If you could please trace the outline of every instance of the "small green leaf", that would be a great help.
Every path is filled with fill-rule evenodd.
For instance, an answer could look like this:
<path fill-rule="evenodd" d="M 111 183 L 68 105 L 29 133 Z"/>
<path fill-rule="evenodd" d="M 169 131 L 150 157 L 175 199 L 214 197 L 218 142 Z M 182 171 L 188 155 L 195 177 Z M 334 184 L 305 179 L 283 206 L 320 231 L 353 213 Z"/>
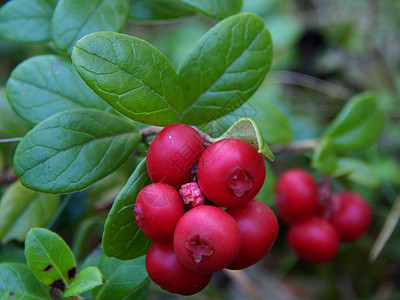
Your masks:
<path fill-rule="evenodd" d="M 129 179 L 125 186 L 115 200 L 106 221 L 103 234 L 102 247 L 105 254 L 109 256 L 124 260 L 134 259 L 145 254 L 150 246 L 151 241 L 145 237 L 136 223 L 133 210 L 137 196 L 141 189 L 152 183 L 147 172 L 146 160 L 144 158 Z"/>
<path fill-rule="evenodd" d="M 139 133 L 135 131 L 135 126 L 126 120 L 108 113 L 92 109 L 77 109 L 58 113 L 45 120 L 32 129 L 22 140 L 15 151 L 14 160 L 14 170 L 24 185 L 32 189 L 49 193 L 67 193 L 83 189 L 113 172 L 126 161 L 139 142 L 141 137 Z"/>
<path fill-rule="evenodd" d="M 197 43 L 182 63 L 178 72 L 182 85 L 185 109 L 182 115 L 181 121 L 188 124 L 197 125 L 217 119 L 236 110 L 255 92 L 263 81 L 270 67 L 272 59 L 272 46 L 271 37 L 261 18 L 251 13 L 243 13 L 228 18 L 219 23 L 205 34 Z"/>
<path fill-rule="evenodd" d="M 12 1 L 9 1 L 0 8 L 0 38 L 10 42 L 23 43 L 42 43 L 50 40 L 50 27 L 52 15 L 57 2 L 56 0 L 16 0 Z"/>
<path fill-rule="evenodd" d="M 177 0 L 182 3 L 208 16 L 219 19 L 222 19 L 239 12 L 242 6 L 242 0 L 227 0 L 223 1 L 219 0 L 204 0 L 200 1 L 196 0 Z"/>
<path fill-rule="evenodd" d="M 359 159 L 354 158 L 340 157 L 337 162 L 338 164 L 336 172 L 338 175 L 343 174 L 350 180 L 354 182 L 370 188 L 375 188 L 380 185 L 379 178 L 374 174 L 372 169 L 370 165 L 364 161 Z"/>
<path fill-rule="evenodd" d="M 92 289 L 98 286 L 103 284 L 102 281 L 102 274 L 100 270 L 96 267 L 91 266 L 83 270 L 73 279 L 68 287 L 65 291 L 63 295 L 64 297 L 68 297 L 79 294 Z"/>
<path fill-rule="evenodd" d="M 0 137 L 20 137 L 25 135 L 29 128 L 14 112 L 11 108 L 6 98 L 5 89 L 0 88 Z"/>
<path fill-rule="evenodd" d="M 73 47 L 78 40 L 87 34 L 102 30 L 119 31 L 123 28 L 127 19 L 129 12 L 129 8 L 128 3 L 124 0 L 88 0 L 84 1 L 78 0 L 60 0 L 56 7 L 51 23 L 51 33 L 54 44 L 60 50 L 66 52 L 71 53 Z"/>
<path fill-rule="evenodd" d="M 248 118 L 242 118 L 233 124 L 226 132 L 215 140 L 221 140 L 227 138 L 233 138 L 242 140 L 250 144 L 257 149 L 259 153 L 260 153 L 272 161 L 275 159 L 273 154 L 268 145 L 264 141 L 262 134 L 257 125 L 254 121 Z"/>
<path fill-rule="evenodd" d="M 129 0 L 130 4 L 130 19 L 145 21 L 150 20 L 166 20 L 180 18 L 190 16 L 196 13 L 191 9 L 182 4 L 177 0 Z"/>
<path fill-rule="evenodd" d="M 368 146 L 376 140 L 379 136 L 384 124 L 384 115 L 374 94 L 366 92 L 352 97 L 346 104 L 338 115 L 328 128 L 323 137 L 330 140 L 335 149 L 342 151 L 359 150 Z"/>
<path fill-rule="evenodd" d="M 321 141 L 318 149 L 314 152 L 312 160 L 313 167 L 317 169 L 323 173 L 329 174 L 333 174 L 335 171 L 337 167 L 337 156 L 334 150 L 332 143 L 328 140 L 325 140 Z"/>
<path fill-rule="evenodd" d="M 11 240 L 16 240 L 20 242 L 24 241 L 26 235 L 30 228 L 45 226 L 50 220 L 57 209 L 61 197 L 58 195 L 43 194 L 26 188 L 18 181 L 8 187 L 1 199 L 0 206 L 0 239 L 2 243 L 6 243 Z"/>
<path fill-rule="evenodd" d="M 50 295 L 49 293 L 50 289 L 40 282 L 38 280 L 32 273 L 26 264 L 16 263 L 0 263 L 0 298 L 3 299 L 35 300 L 40 300 L 51 299 Z"/>
<path fill-rule="evenodd" d="M 143 256 L 134 260 L 124 261 L 104 256 L 99 265 L 99 267 L 104 277 L 104 285 L 95 289 L 92 294 L 94 300 L 125 299 L 132 299 L 131 297 L 140 291 L 148 280 L 148 277 L 145 266 L 145 257 Z M 135 296 L 134 299 L 138 299 Z"/>
<path fill-rule="evenodd" d="M 118 112 L 136 121 L 147 124 L 165 126 L 172 123 L 178 123 L 183 104 L 181 88 L 177 74 L 170 63 L 164 55 L 147 42 L 132 36 L 110 32 L 98 32 L 86 36 L 77 43 L 72 53 L 72 61 L 78 73 L 90 88 Z"/>
<path fill-rule="evenodd" d="M 61 57 L 53 55 L 41 55 L 26 60 L 15 68 L 7 82 L 6 89 L 8 99 L 11 105 L 18 115 L 25 120 L 33 124 L 37 124 L 52 115 L 65 110 L 84 107 L 105 110 L 108 106 L 87 87 L 78 75 L 71 64 Z"/>
<path fill-rule="evenodd" d="M 73 255 L 70 249 L 63 239 L 55 233 L 49 230 L 42 228 L 33 228 L 28 233 L 25 242 L 25 255 L 29 267 L 37 278 L 46 285 L 56 287 L 61 290 L 63 290 L 69 286 L 70 282 L 76 273 L 76 263 Z"/>

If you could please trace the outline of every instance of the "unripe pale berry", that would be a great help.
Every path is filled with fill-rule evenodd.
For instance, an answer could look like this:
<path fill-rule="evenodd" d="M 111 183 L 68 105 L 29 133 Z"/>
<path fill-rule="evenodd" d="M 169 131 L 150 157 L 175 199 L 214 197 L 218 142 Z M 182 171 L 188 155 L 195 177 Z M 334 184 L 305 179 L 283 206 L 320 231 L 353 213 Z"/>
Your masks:
<path fill-rule="evenodd" d="M 256 263 L 268 255 L 277 237 L 279 228 L 277 219 L 274 213 L 266 204 L 256 200 L 248 200 L 243 206 L 236 208 L 227 208 L 226 212 L 230 214 L 237 223 L 241 234 L 241 244 L 239 252 L 235 259 L 227 268 L 236 270 L 246 268 Z"/>
<path fill-rule="evenodd" d="M 198 183 L 203 193 L 209 200 L 222 207 L 237 207 L 243 205 L 246 201 L 254 198 L 260 190 L 264 182 L 266 174 L 266 169 L 264 160 L 255 148 L 249 144 L 241 140 L 228 138 L 218 141 L 211 145 L 204 151 L 199 160 L 197 174 Z"/>
<path fill-rule="evenodd" d="M 278 217 L 284 222 L 288 224 L 293 224 L 309 218 L 313 216 L 317 216 L 320 211 L 320 208 L 318 198 L 318 187 L 312 176 L 306 171 L 299 169 L 291 169 L 282 174 L 278 180 L 276 185 L 275 194 Z"/>
<path fill-rule="evenodd" d="M 372 220 L 372 214 L 371 209 L 367 201 L 362 196 L 357 193 L 349 191 L 336 193 L 331 196 L 331 200 L 325 208 L 324 216 L 326 216 L 329 222 L 334 226 L 338 233 L 340 238 L 344 242 L 353 242 L 362 236 L 368 229 Z"/>
<path fill-rule="evenodd" d="M 145 263 L 147 272 L 152 281 L 159 285 L 162 288 L 172 293 L 183 295 L 192 295 L 197 293 L 204 289 L 210 281 L 212 277 L 212 273 L 202 273 L 196 272 L 186 267 L 179 262 L 174 252 L 172 244 L 168 243 L 153 243 L 148 250 Z"/>
<path fill-rule="evenodd" d="M 169 185 L 162 183 L 153 183 L 143 188 L 138 194 L 134 208 L 134 213 L 136 222 L 144 234 L 150 239 L 154 241 L 172 241 L 172 238 L 175 226 L 184 213 L 184 210 L 182 200 L 176 189 Z"/>
<path fill-rule="evenodd" d="M 169 184 L 177 188 L 186 183 L 192 181 L 194 174 L 191 173 L 193 167 L 197 162 L 201 154 L 205 148 L 203 141 L 199 133 L 190 126 L 182 124 L 172 124 L 167 126 L 153 139 L 147 152 L 147 169 L 150 177 L 153 182 L 161 182 Z"/>
<path fill-rule="evenodd" d="M 180 262 L 193 270 L 203 272 L 213 272 L 223 269 L 233 261 L 239 250 L 241 242 L 240 232 L 237 224 L 233 218 L 226 212 L 220 208 L 214 206 L 202 205 L 192 209 L 183 215 L 176 226 L 174 234 L 174 250 Z"/>
<path fill-rule="evenodd" d="M 311 263 L 324 263 L 332 260 L 338 254 L 340 242 L 339 237 L 335 229 L 331 224 L 324 220 L 316 217 L 311 218 L 295 224 L 289 228 L 287 235 L 287 241 L 292 250 L 297 254 L 299 258 Z"/>

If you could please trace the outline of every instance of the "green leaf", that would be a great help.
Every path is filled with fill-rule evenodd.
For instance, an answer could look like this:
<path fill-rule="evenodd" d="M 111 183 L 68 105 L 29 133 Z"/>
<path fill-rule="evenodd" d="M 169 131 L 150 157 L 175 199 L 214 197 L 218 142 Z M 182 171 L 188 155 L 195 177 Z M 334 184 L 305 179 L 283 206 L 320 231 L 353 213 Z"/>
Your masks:
<path fill-rule="evenodd" d="M 228 18 L 219 23 L 205 34 L 197 43 L 185 59 L 179 69 L 178 74 L 182 84 L 185 110 L 182 115 L 181 121 L 188 124 L 197 125 L 217 119 L 236 110 L 255 92 L 263 81 L 270 67 L 272 59 L 272 46 L 271 37 L 261 18 L 251 13 L 243 13 Z"/>
<path fill-rule="evenodd" d="M 335 149 L 341 151 L 360 150 L 372 144 L 379 136 L 384 124 L 384 115 L 374 94 L 366 92 L 352 97 L 346 104 L 341 111 L 328 128 L 323 137 L 325 139 L 329 139 Z"/>
<path fill-rule="evenodd" d="M 26 188 L 18 181 L 8 187 L 0 200 L 0 239 L 2 243 L 6 243 L 11 240 L 16 240 L 20 242 L 24 241 L 26 235 L 30 228 L 35 227 L 41 227 L 46 225 L 50 220 L 57 209 L 60 199 L 60 195 L 43 194 Z"/>
<path fill-rule="evenodd" d="M 77 109 L 58 113 L 45 120 L 32 129 L 20 142 L 15 152 L 13 165 L 15 172 L 25 186 L 35 190 L 51 193 L 67 193 L 83 189 L 113 172 L 126 161 L 140 141 L 141 136 L 130 122 L 108 113 L 92 109 Z"/>
<path fill-rule="evenodd" d="M 124 260 L 134 259 L 147 253 L 148 248 L 150 247 L 151 241 L 145 237 L 140 229 L 136 224 L 133 210 L 137 196 L 141 189 L 152 183 L 147 172 L 146 160 L 144 158 L 129 179 L 125 186 L 115 200 L 106 221 L 103 234 L 102 246 L 104 253 L 108 256 Z"/>
<path fill-rule="evenodd" d="M 24 43 L 42 43 L 50 40 L 50 27 L 52 15 L 57 2 L 56 0 L 16 0 L 12 1 L 9 1 L 0 8 L 0 39 L 3 39 L 9 42 Z"/>
<path fill-rule="evenodd" d="M 226 132 L 216 139 L 218 141 L 227 138 L 233 138 L 242 140 L 250 144 L 257 149 L 259 153 L 260 153 L 272 161 L 275 159 L 273 154 L 268 145 L 264 141 L 262 134 L 257 125 L 254 121 L 248 118 L 242 118 L 233 124 Z"/>
<path fill-rule="evenodd" d="M 339 176 L 342 174 L 346 176 L 350 180 L 354 182 L 370 188 L 375 188 L 380 185 L 379 178 L 374 174 L 372 169 L 370 165 L 364 161 L 359 159 L 353 158 L 342 157 L 338 159 L 338 165 L 337 169 L 335 173 Z"/>
<path fill-rule="evenodd" d="M 261 189 L 255 198 L 256 199 L 269 205 L 273 205 L 273 202 L 271 202 L 273 198 L 275 190 L 276 182 L 276 177 L 272 169 L 268 163 L 266 163 L 266 174 L 267 174 L 263 185 Z"/>
<path fill-rule="evenodd" d="M 33 228 L 28 233 L 25 242 L 25 255 L 29 267 L 34 274 L 40 281 L 49 286 L 56 286 L 61 290 L 68 287 L 72 278 L 76 275 L 76 263 L 73 255 L 70 249 L 63 239 L 55 233 L 49 230 L 42 228 Z"/>
<path fill-rule="evenodd" d="M 69 286 L 65 291 L 63 295 L 64 297 L 68 297 L 79 294 L 92 289 L 98 286 L 103 284 L 102 281 L 102 274 L 100 270 L 96 267 L 91 266 L 81 271 L 78 276 L 75 277 L 71 282 Z"/>
<path fill-rule="evenodd" d="M 38 300 L 51 299 L 49 292 L 51 290 L 47 287 L 40 282 L 38 280 L 32 273 L 26 264 L 16 263 L 0 263 L 0 298 L 3 299 L 34 300 Z"/>
<path fill-rule="evenodd" d="M 0 88 L 0 136 L 5 137 L 3 136 L 10 137 L 20 137 L 25 135 L 29 128 L 14 112 L 11 108 L 6 98 L 5 89 Z"/>
<path fill-rule="evenodd" d="M 180 2 L 208 16 L 219 19 L 222 19 L 239 12 L 242 6 L 242 0 L 227 0 L 223 1 L 219 0 L 204 0 L 200 1 L 196 0 L 177 0 Z"/>
<path fill-rule="evenodd" d="M 321 142 L 317 150 L 314 152 L 312 160 L 313 167 L 317 169 L 323 173 L 329 174 L 333 174 L 335 171 L 337 167 L 337 156 L 335 152 L 332 144 L 329 139 L 324 141 L 321 141 Z"/>
<path fill-rule="evenodd" d="M 127 19 L 129 12 L 129 8 L 128 3 L 124 0 L 88 0 L 84 1 L 78 0 L 60 0 L 56 7 L 51 23 L 51 36 L 56 47 L 60 50 L 66 52 L 71 53 L 73 47 L 78 40 L 87 34 L 102 30 L 119 31 L 123 28 Z"/>
<path fill-rule="evenodd" d="M 195 12 L 191 9 L 182 4 L 177 0 L 130 0 L 130 19 L 145 21 L 150 20 L 166 20 L 180 18 L 189 16 L 194 14 Z"/>
<path fill-rule="evenodd" d="M 33 124 L 37 124 L 52 115 L 65 110 L 84 107 L 105 110 L 108 106 L 88 88 L 78 75 L 71 64 L 61 57 L 53 55 L 41 55 L 26 60 L 15 68 L 7 82 L 6 89 L 8 99 L 15 112 L 23 119 Z"/>
<path fill-rule="evenodd" d="M 72 61 L 78 73 L 90 88 L 111 106 L 122 114 L 136 121 L 147 124 L 165 126 L 172 123 L 177 123 L 183 108 L 182 92 L 177 74 L 165 56 L 155 48 L 147 42 L 131 36 L 110 32 L 97 32 L 82 38 L 76 45 L 72 53 Z"/>
<path fill-rule="evenodd" d="M 104 285 L 92 291 L 93 299 L 97 300 L 120 299 L 138 299 L 132 296 L 138 294 L 148 280 L 148 277 L 145 266 L 145 257 L 143 256 L 134 260 L 124 261 L 104 256 L 99 265 L 99 267 L 104 277 Z"/>

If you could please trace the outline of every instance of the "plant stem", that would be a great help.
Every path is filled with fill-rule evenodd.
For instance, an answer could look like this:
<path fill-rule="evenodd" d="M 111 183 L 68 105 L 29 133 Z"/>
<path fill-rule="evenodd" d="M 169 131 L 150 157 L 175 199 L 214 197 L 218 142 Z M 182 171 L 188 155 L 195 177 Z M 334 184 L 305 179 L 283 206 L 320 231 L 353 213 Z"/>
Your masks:
<path fill-rule="evenodd" d="M 292 152 L 308 150 L 313 150 L 313 151 L 317 150 L 317 149 L 319 145 L 319 140 L 315 139 L 308 139 L 306 140 L 296 141 L 292 143 L 284 145 L 276 145 L 271 147 L 271 151 L 274 153 L 287 152 Z"/>
<path fill-rule="evenodd" d="M 16 138 L 12 138 L 0 139 L 0 143 L 16 142 L 21 141 L 22 139 L 22 137 L 18 137 Z"/>

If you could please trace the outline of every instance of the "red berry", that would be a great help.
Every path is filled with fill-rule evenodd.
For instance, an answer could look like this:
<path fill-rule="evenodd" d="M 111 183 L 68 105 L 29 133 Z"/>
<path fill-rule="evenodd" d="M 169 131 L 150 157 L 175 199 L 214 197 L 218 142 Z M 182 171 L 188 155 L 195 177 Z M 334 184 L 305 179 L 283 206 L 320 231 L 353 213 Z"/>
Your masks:
<path fill-rule="evenodd" d="M 233 218 L 226 212 L 220 208 L 212 206 L 204 205 L 193 208 L 183 215 L 176 226 L 174 234 L 174 249 L 177 256 L 181 263 L 195 271 L 206 272 L 214 272 L 222 269 L 231 263 L 239 251 L 241 240 L 240 232 L 238 226 Z"/>
<path fill-rule="evenodd" d="M 291 169 L 282 174 L 278 180 L 275 191 L 277 211 L 279 218 L 284 222 L 288 224 L 293 224 L 317 215 L 319 213 L 320 209 L 318 198 L 318 187 L 312 176 L 306 171 L 299 169 Z"/>
<path fill-rule="evenodd" d="M 205 203 L 205 199 L 197 183 L 195 182 L 191 182 L 181 186 L 179 190 L 179 194 L 181 195 L 184 205 L 186 208 L 190 209 L 197 206 L 202 205 Z"/>
<path fill-rule="evenodd" d="M 163 183 L 154 183 L 145 187 L 139 192 L 134 209 L 134 213 L 136 222 L 146 236 L 153 241 L 172 241 L 173 234 L 176 224 L 184 213 L 184 210 L 182 200 L 178 192 L 173 187 Z"/>
<path fill-rule="evenodd" d="M 202 273 L 196 272 L 186 267 L 179 262 L 174 252 L 172 244 L 153 243 L 149 249 L 146 256 L 146 261 L 145 263 L 147 272 L 152 281 L 159 285 L 162 288 L 172 293 L 183 295 L 192 295 L 197 293 L 204 289 L 210 281 L 213 273 Z"/>
<path fill-rule="evenodd" d="M 201 154 L 205 148 L 203 141 L 199 133 L 190 126 L 182 124 L 171 124 L 163 129 L 152 141 L 147 152 L 147 169 L 150 177 L 153 182 L 161 182 L 169 184 L 177 188 L 186 183 L 192 181 L 194 176 L 191 172 L 193 167 L 197 162 Z"/>
<path fill-rule="evenodd" d="M 265 204 L 256 200 L 248 200 L 243 206 L 236 208 L 229 208 L 225 210 L 236 220 L 240 231 L 242 239 L 240 249 L 238 254 L 234 260 L 227 268 L 236 270 L 246 268 L 256 263 L 268 255 L 277 237 L 279 228 L 277 218 L 271 209 Z"/>
<path fill-rule="evenodd" d="M 341 240 L 345 242 L 353 242 L 363 235 L 368 229 L 372 220 L 372 214 L 371 209 L 367 201 L 360 195 L 354 192 L 348 191 L 337 193 L 332 195 L 330 203 L 325 208 L 324 215 L 328 217 L 328 221 L 335 227 Z"/>
<path fill-rule="evenodd" d="M 262 157 L 254 147 L 243 141 L 236 139 L 223 139 L 211 145 L 204 151 L 199 160 L 197 173 L 199 186 L 206 197 L 211 201 L 220 206 L 227 207 L 237 207 L 243 205 L 246 201 L 254 198 L 260 190 L 264 182 L 266 173 L 265 163 Z"/>
<path fill-rule="evenodd" d="M 340 242 L 339 237 L 334 227 L 325 220 L 314 217 L 296 224 L 290 227 L 287 236 L 287 241 L 289 245 L 300 258 L 311 263 L 323 263 L 331 260 L 338 254 Z"/>

